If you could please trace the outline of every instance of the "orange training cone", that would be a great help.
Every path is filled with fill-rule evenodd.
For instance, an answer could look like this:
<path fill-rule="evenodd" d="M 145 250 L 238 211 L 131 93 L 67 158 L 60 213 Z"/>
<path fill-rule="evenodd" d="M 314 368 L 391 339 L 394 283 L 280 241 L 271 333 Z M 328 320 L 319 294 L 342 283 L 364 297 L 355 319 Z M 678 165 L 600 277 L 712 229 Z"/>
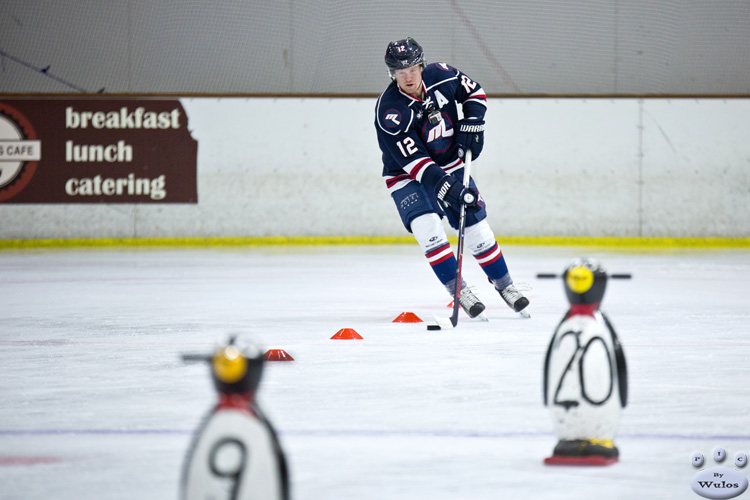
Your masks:
<path fill-rule="evenodd" d="M 415 314 L 411 312 L 403 312 L 391 322 L 396 323 L 420 323 L 424 321 Z"/>
<path fill-rule="evenodd" d="M 354 330 L 350 328 L 344 328 L 340 330 L 330 339 L 363 339 L 363 337 Z"/>
<path fill-rule="evenodd" d="M 287 352 L 282 349 L 270 349 L 265 353 L 264 358 L 267 361 L 294 361 L 294 358 L 290 356 Z"/>

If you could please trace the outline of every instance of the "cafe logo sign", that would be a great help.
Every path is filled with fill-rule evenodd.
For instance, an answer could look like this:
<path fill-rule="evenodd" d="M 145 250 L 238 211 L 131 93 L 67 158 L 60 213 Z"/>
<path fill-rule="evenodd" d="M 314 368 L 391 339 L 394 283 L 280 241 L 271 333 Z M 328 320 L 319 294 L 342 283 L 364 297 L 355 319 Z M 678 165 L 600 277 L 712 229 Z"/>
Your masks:
<path fill-rule="evenodd" d="M 0 201 L 11 197 L 23 189 L 31 179 L 37 167 L 37 163 L 41 158 L 41 143 L 29 121 L 16 109 L 4 103 L 0 103 Z"/>

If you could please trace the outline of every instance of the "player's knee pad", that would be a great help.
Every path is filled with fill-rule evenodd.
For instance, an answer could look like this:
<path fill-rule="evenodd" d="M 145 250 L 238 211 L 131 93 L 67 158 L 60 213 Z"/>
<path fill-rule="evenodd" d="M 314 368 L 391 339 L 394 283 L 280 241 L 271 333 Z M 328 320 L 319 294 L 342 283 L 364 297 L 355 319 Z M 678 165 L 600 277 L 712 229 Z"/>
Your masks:
<path fill-rule="evenodd" d="M 492 247 L 496 242 L 494 233 L 485 219 L 475 224 L 466 228 L 465 231 L 465 244 L 467 249 L 474 255 L 478 255 Z"/>
<path fill-rule="evenodd" d="M 441 219 L 436 213 L 430 213 L 418 217 L 411 222 L 411 231 L 426 254 L 427 253 L 438 247 L 447 243 L 447 236 Z"/>

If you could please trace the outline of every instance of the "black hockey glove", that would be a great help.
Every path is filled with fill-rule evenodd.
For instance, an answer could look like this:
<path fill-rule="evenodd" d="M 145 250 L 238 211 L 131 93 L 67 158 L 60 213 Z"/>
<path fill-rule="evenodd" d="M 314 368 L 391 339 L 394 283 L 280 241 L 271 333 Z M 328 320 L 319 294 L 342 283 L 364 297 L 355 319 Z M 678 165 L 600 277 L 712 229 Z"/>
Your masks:
<path fill-rule="evenodd" d="M 479 194 L 477 190 L 471 187 L 464 188 L 462 182 L 452 175 L 444 175 L 436 185 L 436 195 L 438 199 L 456 208 L 458 208 L 462 202 L 469 207 L 473 207 L 477 205 Z"/>
<path fill-rule="evenodd" d="M 462 159 L 465 157 L 465 151 L 470 149 L 473 155 L 473 159 L 477 159 L 482 151 L 484 140 L 484 120 L 476 118 L 469 118 L 458 121 L 456 141 L 458 146 L 458 157 Z"/>

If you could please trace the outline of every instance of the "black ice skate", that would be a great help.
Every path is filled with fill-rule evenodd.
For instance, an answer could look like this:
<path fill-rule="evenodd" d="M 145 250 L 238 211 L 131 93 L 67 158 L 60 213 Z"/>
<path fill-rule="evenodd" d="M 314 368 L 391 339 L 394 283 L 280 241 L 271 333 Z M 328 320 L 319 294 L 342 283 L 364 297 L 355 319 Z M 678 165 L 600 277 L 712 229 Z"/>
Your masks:
<path fill-rule="evenodd" d="M 529 300 L 512 284 L 501 290 L 498 291 L 500 295 L 510 308 L 526 317 L 530 317 L 529 312 L 524 311 L 529 304 Z"/>
<path fill-rule="evenodd" d="M 480 315 L 485 309 L 485 305 L 477 298 L 469 287 L 465 287 L 460 291 L 459 303 L 464 310 L 469 316 L 470 318 L 474 318 Z"/>

